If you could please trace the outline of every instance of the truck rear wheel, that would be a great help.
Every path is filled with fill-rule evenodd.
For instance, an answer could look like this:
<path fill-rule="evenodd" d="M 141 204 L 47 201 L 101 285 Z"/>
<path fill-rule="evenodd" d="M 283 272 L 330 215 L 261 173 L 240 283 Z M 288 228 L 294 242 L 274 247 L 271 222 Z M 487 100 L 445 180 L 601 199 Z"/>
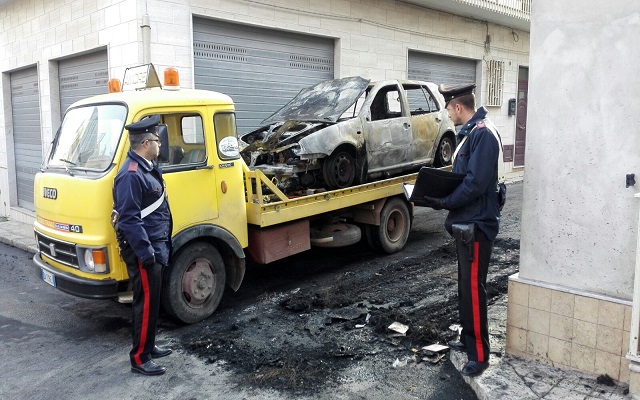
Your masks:
<path fill-rule="evenodd" d="M 166 312 L 173 318 L 188 324 L 197 322 L 206 318 L 212 314 L 218 306 L 223 295 L 226 278 L 224 263 L 220 254 L 214 246 L 203 242 L 197 242 L 186 246 L 180 250 L 165 275 L 162 296 L 162 304 Z"/>
<path fill-rule="evenodd" d="M 390 254 L 400 251 L 405 245 L 408 238 L 411 226 L 410 214 L 406 203 L 402 200 L 398 198 L 392 198 L 387 201 L 382 210 L 380 216 L 380 226 L 371 225 L 366 233 L 367 240 L 370 246 L 375 246 L 377 250 L 385 253 Z"/>

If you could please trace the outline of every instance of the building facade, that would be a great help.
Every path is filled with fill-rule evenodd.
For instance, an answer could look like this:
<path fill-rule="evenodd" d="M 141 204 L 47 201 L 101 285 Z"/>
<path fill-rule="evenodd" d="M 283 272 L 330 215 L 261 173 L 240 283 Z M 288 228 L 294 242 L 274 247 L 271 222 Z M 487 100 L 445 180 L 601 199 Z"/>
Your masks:
<path fill-rule="evenodd" d="M 78 99 L 106 92 L 108 78 L 122 78 L 127 67 L 153 62 L 161 78 L 164 67 L 177 67 L 181 77 L 181 86 L 219 91 L 231 96 L 236 103 L 239 134 L 246 132 L 283 105 L 302 88 L 325 79 L 359 75 L 372 80 L 409 78 L 450 84 L 476 81 L 478 103 L 487 106 L 502 135 L 507 169 L 524 164 L 524 140 L 516 141 L 516 116 L 509 113 L 510 98 L 513 112 L 517 98 L 527 100 L 522 85 L 527 75 L 529 44 L 528 21 L 529 0 L 450 0 L 446 1 L 418 0 L 407 2 L 388 0 L 181 0 L 177 1 L 113 0 L 6 0 L 0 3 L 0 65 L 1 79 L 0 114 L 0 217 L 29 222 L 33 220 L 33 178 L 48 154 L 51 142 L 67 107 Z"/>

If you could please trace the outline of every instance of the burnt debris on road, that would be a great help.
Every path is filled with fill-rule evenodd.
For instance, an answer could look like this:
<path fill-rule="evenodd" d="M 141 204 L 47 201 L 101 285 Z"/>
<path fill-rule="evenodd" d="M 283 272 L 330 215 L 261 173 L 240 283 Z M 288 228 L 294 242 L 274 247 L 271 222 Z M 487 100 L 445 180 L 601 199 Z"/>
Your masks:
<path fill-rule="evenodd" d="M 205 321 L 206 327 L 193 327 L 180 340 L 187 352 L 196 354 L 211 363 L 222 363 L 238 374 L 238 384 L 307 394 L 313 388 L 339 383 L 341 371 L 360 361 L 368 360 L 385 368 L 390 369 L 409 362 L 429 364 L 432 360 L 443 361 L 443 357 L 428 357 L 421 348 L 435 343 L 444 344 L 457 334 L 449 328 L 457 322 L 457 264 L 453 241 L 447 241 L 441 246 L 425 254 L 406 254 L 396 257 L 376 257 L 340 268 L 332 267 L 324 276 L 315 276 L 312 284 L 280 292 L 263 293 L 254 303 L 239 311 L 222 307 L 219 313 Z M 488 281 L 488 303 L 506 297 L 508 277 L 517 271 L 519 255 L 519 239 L 499 238 L 495 243 Z M 388 328 L 394 321 L 409 327 L 403 336 Z M 314 256 L 308 254 L 302 262 L 309 262 Z"/>

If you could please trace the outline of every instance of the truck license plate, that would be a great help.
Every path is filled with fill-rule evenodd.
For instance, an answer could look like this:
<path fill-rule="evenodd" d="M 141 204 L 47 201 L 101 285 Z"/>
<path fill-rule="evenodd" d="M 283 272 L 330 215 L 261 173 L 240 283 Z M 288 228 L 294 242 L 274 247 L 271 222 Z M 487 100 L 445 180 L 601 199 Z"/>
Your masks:
<path fill-rule="evenodd" d="M 56 281 L 55 276 L 51 273 L 42 269 L 41 268 L 41 273 L 43 281 L 49 284 L 54 287 L 56 287 Z"/>

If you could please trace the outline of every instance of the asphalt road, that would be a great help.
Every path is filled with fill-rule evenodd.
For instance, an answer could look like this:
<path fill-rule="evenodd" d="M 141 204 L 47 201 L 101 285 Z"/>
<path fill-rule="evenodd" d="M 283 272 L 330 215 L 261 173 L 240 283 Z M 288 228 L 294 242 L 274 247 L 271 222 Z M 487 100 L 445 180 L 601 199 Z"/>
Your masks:
<path fill-rule="evenodd" d="M 168 372 L 161 377 L 146 377 L 130 372 L 128 356 L 130 344 L 130 307 L 110 300 L 99 301 L 76 298 L 53 289 L 36 277 L 29 252 L 0 244 L 0 349 L 0 399 L 81 399 L 94 398 L 135 399 L 291 399 L 291 394 L 254 388 L 249 385 L 238 385 L 234 375 L 221 363 L 211 364 L 191 354 L 180 345 L 171 356 L 161 359 Z M 425 373 L 422 365 L 409 365 L 397 371 L 398 381 L 392 381 L 395 375 L 387 375 L 389 382 L 357 382 L 347 378 L 338 391 L 318 387 L 316 398 L 368 399 L 374 398 L 416 398 L 445 400 L 477 398 L 450 364 L 437 373 Z M 449 239 L 442 229 L 443 213 L 421 209 L 416 215 L 413 230 L 406 251 L 412 251 L 420 247 L 438 247 Z M 236 294 L 226 302 L 228 308 L 246 308 L 258 301 L 253 294 L 267 290 L 277 294 L 279 284 L 272 286 L 257 279 L 248 278 L 246 295 Z M 185 327 L 164 319 L 160 323 L 158 338 L 159 344 L 178 345 L 177 338 L 195 326 Z M 521 184 L 510 185 L 510 206 L 518 208 L 521 203 Z M 208 324 L 219 322 L 226 314 L 202 322 L 199 328 L 205 330 Z M 365 269 L 369 261 L 366 257 L 354 257 L 350 262 L 361 264 Z M 371 367 L 356 366 L 345 374 L 363 375 L 358 369 Z M 406 391 L 412 381 L 420 388 L 419 392 Z"/>

